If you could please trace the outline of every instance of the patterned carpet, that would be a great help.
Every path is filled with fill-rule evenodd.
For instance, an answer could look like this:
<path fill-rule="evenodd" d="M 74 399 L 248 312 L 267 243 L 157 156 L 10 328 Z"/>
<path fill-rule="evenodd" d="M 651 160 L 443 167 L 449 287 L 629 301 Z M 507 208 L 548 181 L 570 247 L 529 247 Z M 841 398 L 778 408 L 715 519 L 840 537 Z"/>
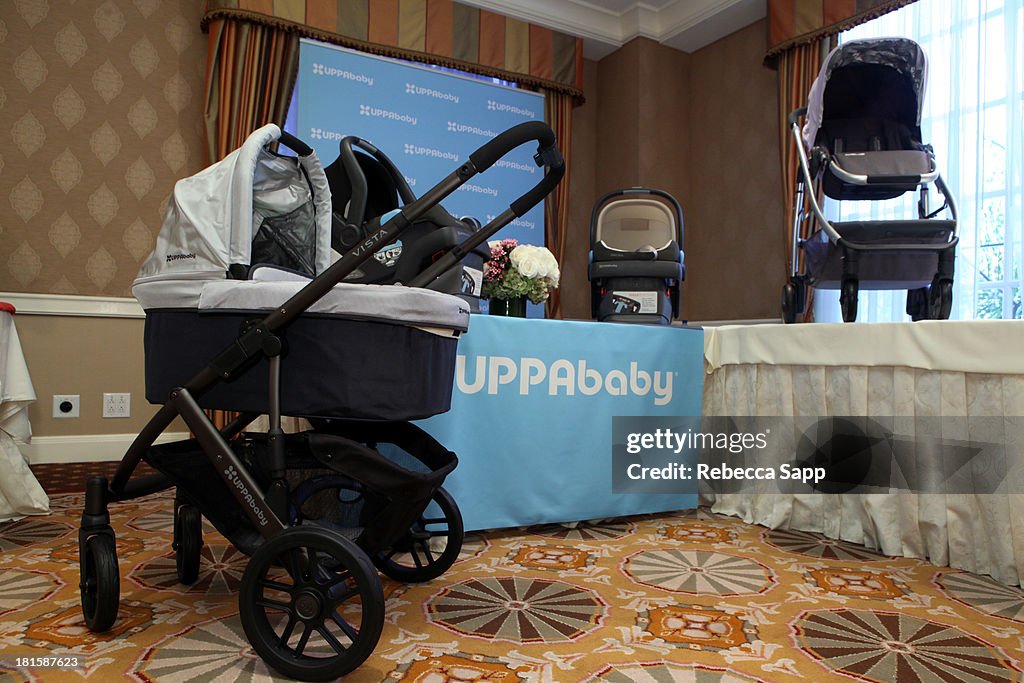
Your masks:
<path fill-rule="evenodd" d="M 969 683 L 1022 680 L 1024 652 L 1024 592 L 975 575 L 914 560 L 883 557 L 859 547 L 800 532 L 771 531 L 732 519 L 691 511 L 677 515 L 644 516 L 607 524 L 496 532 L 468 537 L 461 560 L 446 575 L 427 584 L 407 586 L 385 580 L 388 622 L 374 655 L 346 680 L 360 682 L 409 681 L 429 683 L 534 681 L 744 683 L 760 681 L 963 681 Z M 206 535 L 200 580 L 189 589 L 177 584 L 171 541 L 171 499 L 167 493 L 111 508 L 120 557 L 122 608 L 112 633 L 99 637 L 85 631 L 79 610 L 76 530 L 83 497 L 73 494 L 52 497 L 53 515 L 0 526 L 0 659 L 10 664 L 17 655 L 80 655 L 86 664 L 80 671 L 0 669 L 0 681 L 126 680 L 145 681 L 252 681 L 273 679 L 242 636 L 234 594 L 247 559 L 210 530 Z"/>

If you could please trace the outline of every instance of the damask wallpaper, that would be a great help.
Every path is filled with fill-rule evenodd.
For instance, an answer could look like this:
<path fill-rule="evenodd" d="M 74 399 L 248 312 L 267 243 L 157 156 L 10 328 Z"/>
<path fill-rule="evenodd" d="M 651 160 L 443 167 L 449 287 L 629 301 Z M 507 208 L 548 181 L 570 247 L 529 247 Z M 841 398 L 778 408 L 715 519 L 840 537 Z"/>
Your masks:
<path fill-rule="evenodd" d="M 206 40 L 199 27 L 203 3 L 193 0 L 1 0 L 0 5 L 0 51 L 4 67 L 0 73 L 0 118 L 9 132 L 0 138 L 0 291 L 110 296 L 127 296 L 141 261 L 149 254 L 160 225 L 163 207 L 175 181 L 202 168 L 201 119 Z"/>

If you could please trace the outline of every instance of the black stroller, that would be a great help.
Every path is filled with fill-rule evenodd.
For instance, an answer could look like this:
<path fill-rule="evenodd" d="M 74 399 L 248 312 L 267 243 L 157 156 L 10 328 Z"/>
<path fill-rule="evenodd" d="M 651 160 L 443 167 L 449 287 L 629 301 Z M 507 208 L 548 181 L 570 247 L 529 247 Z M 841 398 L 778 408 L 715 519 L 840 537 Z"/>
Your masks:
<path fill-rule="evenodd" d="M 374 650 L 384 623 L 384 599 L 377 569 L 400 581 L 427 581 L 443 573 L 458 558 L 464 529 L 457 506 L 441 486 L 458 461 L 455 455 L 408 421 L 440 413 L 450 408 L 457 336 L 468 328 L 469 313 L 463 299 L 423 288 L 458 262 L 448 253 L 415 278 L 416 288 L 338 283 L 448 195 L 512 149 L 533 139 L 540 144 L 536 159 L 547 171 L 538 185 L 472 236 L 468 249 L 530 209 L 556 186 L 565 170 L 551 129 L 532 121 L 507 130 L 469 156 L 469 160 L 330 265 L 330 190 L 314 150 L 271 124 L 253 133 L 241 148 L 213 166 L 176 184 L 153 255 L 145 262 L 133 290 L 146 312 L 146 398 L 163 406 L 132 443 L 110 483 L 102 476 L 88 480 L 79 536 L 81 605 L 87 628 L 98 633 L 113 626 L 119 607 L 119 569 L 108 505 L 176 486 L 173 541 L 179 579 L 188 585 L 198 578 L 203 516 L 233 544 L 249 556 L 238 598 L 241 624 L 254 650 L 273 668 L 287 676 L 307 680 L 332 680 L 358 667 Z M 156 446 L 155 440 L 179 416 L 195 438 Z M 308 417 L 317 427 L 301 434 L 283 434 L 281 415 Z M 202 410 L 206 407 L 239 411 L 237 419 L 219 430 Z M 262 413 L 270 416 L 267 433 L 244 432 Z M 141 459 L 160 472 L 150 477 L 132 477 Z M 267 149 L 278 139 L 300 156 L 282 156 Z"/>
<path fill-rule="evenodd" d="M 356 136 L 347 136 L 339 142 L 339 157 L 324 169 L 330 186 L 333 218 L 332 249 L 343 254 L 357 245 L 385 219 L 390 212 L 415 201 L 416 197 L 404 176 L 388 156 L 371 143 Z M 471 237 L 480 226 L 473 218 L 456 219 L 441 206 L 432 207 L 402 233 L 400 240 L 387 245 L 346 278 L 346 282 L 369 284 L 406 284 L 434 262 L 439 254 L 447 253 Z M 439 276 L 428 288 L 458 295 L 469 303 L 472 312 L 478 312 L 483 278 L 483 261 L 490 257 L 485 244 L 464 254 L 462 262 Z"/>
<path fill-rule="evenodd" d="M 680 314 L 680 286 L 686 276 L 681 247 L 683 238 L 683 219 L 681 207 L 673 196 L 663 190 L 635 187 L 610 192 L 599 199 L 592 210 L 590 238 L 591 248 L 588 275 L 591 285 L 592 317 L 600 321 L 669 325 Z"/>
<path fill-rule="evenodd" d="M 795 190 L 790 281 L 782 287 L 782 320 L 792 323 L 805 311 L 808 285 L 823 289 L 839 289 L 843 321 L 856 320 L 858 289 L 908 289 L 907 312 L 914 319 L 947 319 L 951 313 L 957 226 L 956 203 L 936 168 L 932 147 L 922 143 L 920 125 L 926 76 L 926 58 L 920 46 L 906 38 L 852 40 L 831 51 L 812 87 L 807 107 L 793 111 L 788 118 L 796 144 L 799 170 Z M 908 220 L 862 220 L 839 222 L 826 218 L 818 201 L 821 194 L 836 200 L 882 200 L 895 198 L 918 190 L 917 218 Z M 930 186 L 934 184 L 945 201 L 935 212 L 929 209 Z M 800 117 L 807 117 L 802 131 L 798 125 Z M 800 250 L 804 257 L 804 268 L 799 267 Z M 946 209 L 950 218 L 936 218 Z"/>

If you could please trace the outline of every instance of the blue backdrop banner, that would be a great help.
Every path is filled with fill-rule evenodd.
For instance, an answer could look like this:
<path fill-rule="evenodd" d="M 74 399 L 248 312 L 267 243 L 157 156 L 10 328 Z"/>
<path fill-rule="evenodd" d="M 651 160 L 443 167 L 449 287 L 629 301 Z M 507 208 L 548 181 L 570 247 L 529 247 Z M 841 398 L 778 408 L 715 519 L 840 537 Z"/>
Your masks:
<path fill-rule="evenodd" d="M 402 61 L 362 53 L 303 39 L 301 44 L 294 133 L 315 149 L 326 166 L 338 157 L 340 138 L 354 134 L 374 144 L 393 160 L 416 193 L 420 195 L 454 170 L 474 151 L 502 131 L 524 121 L 544 120 L 544 95 Z M 539 181 L 543 173 L 533 160 L 536 144 L 525 145 L 506 156 L 488 171 L 469 181 L 443 203 L 454 216 L 471 216 L 486 223 Z M 543 204 L 538 206 L 502 230 L 495 239 L 515 238 L 525 243 L 544 245 Z"/>
<path fill-rule="evenodd" d="M 616 416 L 697 416 L 701 415 L 703 378 L 703 331 L 699 329 L 473 316 L 470 331 L 459 340 L 455 385 L 451 410 L 419 424 L 459 457 L 460 463 L 445 484 L 461 508 L 467 529 L 499 528 L 551 522 L 565 522 L 696 507 L 696 493 L 613 493 L 612 424 Z"/>

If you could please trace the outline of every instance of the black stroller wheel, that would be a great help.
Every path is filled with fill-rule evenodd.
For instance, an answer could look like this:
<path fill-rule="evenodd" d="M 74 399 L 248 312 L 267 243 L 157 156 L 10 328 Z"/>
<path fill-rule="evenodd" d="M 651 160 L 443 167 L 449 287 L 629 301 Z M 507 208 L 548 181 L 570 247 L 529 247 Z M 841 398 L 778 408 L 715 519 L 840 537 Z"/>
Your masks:
<path fill-rule="evenodd" d="M 335 679 L 357 668 L 373 651 L 381 634 L 384 618 L 384 599 L 380 580 L 366 554 L 352 542 L 333 530 L 316 527 L 292 527 L 271 538 L 256 550 L 243 574 L 239 595 L 240 620 L 250 644 L 268 665 L 283 675 L 302 680 L 321 681 Z"/>
<path fill-rule="evenodd" d="M 112 535 L 101 533 L 90 537 L 84 542 L 81 562 L 80 591 L 82 612 L 86 624 L 90 631 L 99 633 L 109 630 L 116 620 L 119 606 L 119 570 L 114 539 Z"/>
<path fill-rule="evenodd" d="M 203 545 L 202 528 L 202 519 L 199 510 L 191 504 L 183 504 L 176 507 L 174 523 L 174 544 L 177 575 L 180 582 L 185 585 L 192 585 L 198 579 L 201 549 Z"/>
<path fill-rule="evenodd" d="M 426 509 L 408 531 L 389 548 L 373 556 L 372 561 L 380 571 L 392 579 L 406 583 L 419 583 L 429 581 L 440 576 L 448 570 L 459 557 L 464 539 L 464 530 L 462 516 L 453 498 L 444 488 L 439 488 L 434 494 Z"/>

